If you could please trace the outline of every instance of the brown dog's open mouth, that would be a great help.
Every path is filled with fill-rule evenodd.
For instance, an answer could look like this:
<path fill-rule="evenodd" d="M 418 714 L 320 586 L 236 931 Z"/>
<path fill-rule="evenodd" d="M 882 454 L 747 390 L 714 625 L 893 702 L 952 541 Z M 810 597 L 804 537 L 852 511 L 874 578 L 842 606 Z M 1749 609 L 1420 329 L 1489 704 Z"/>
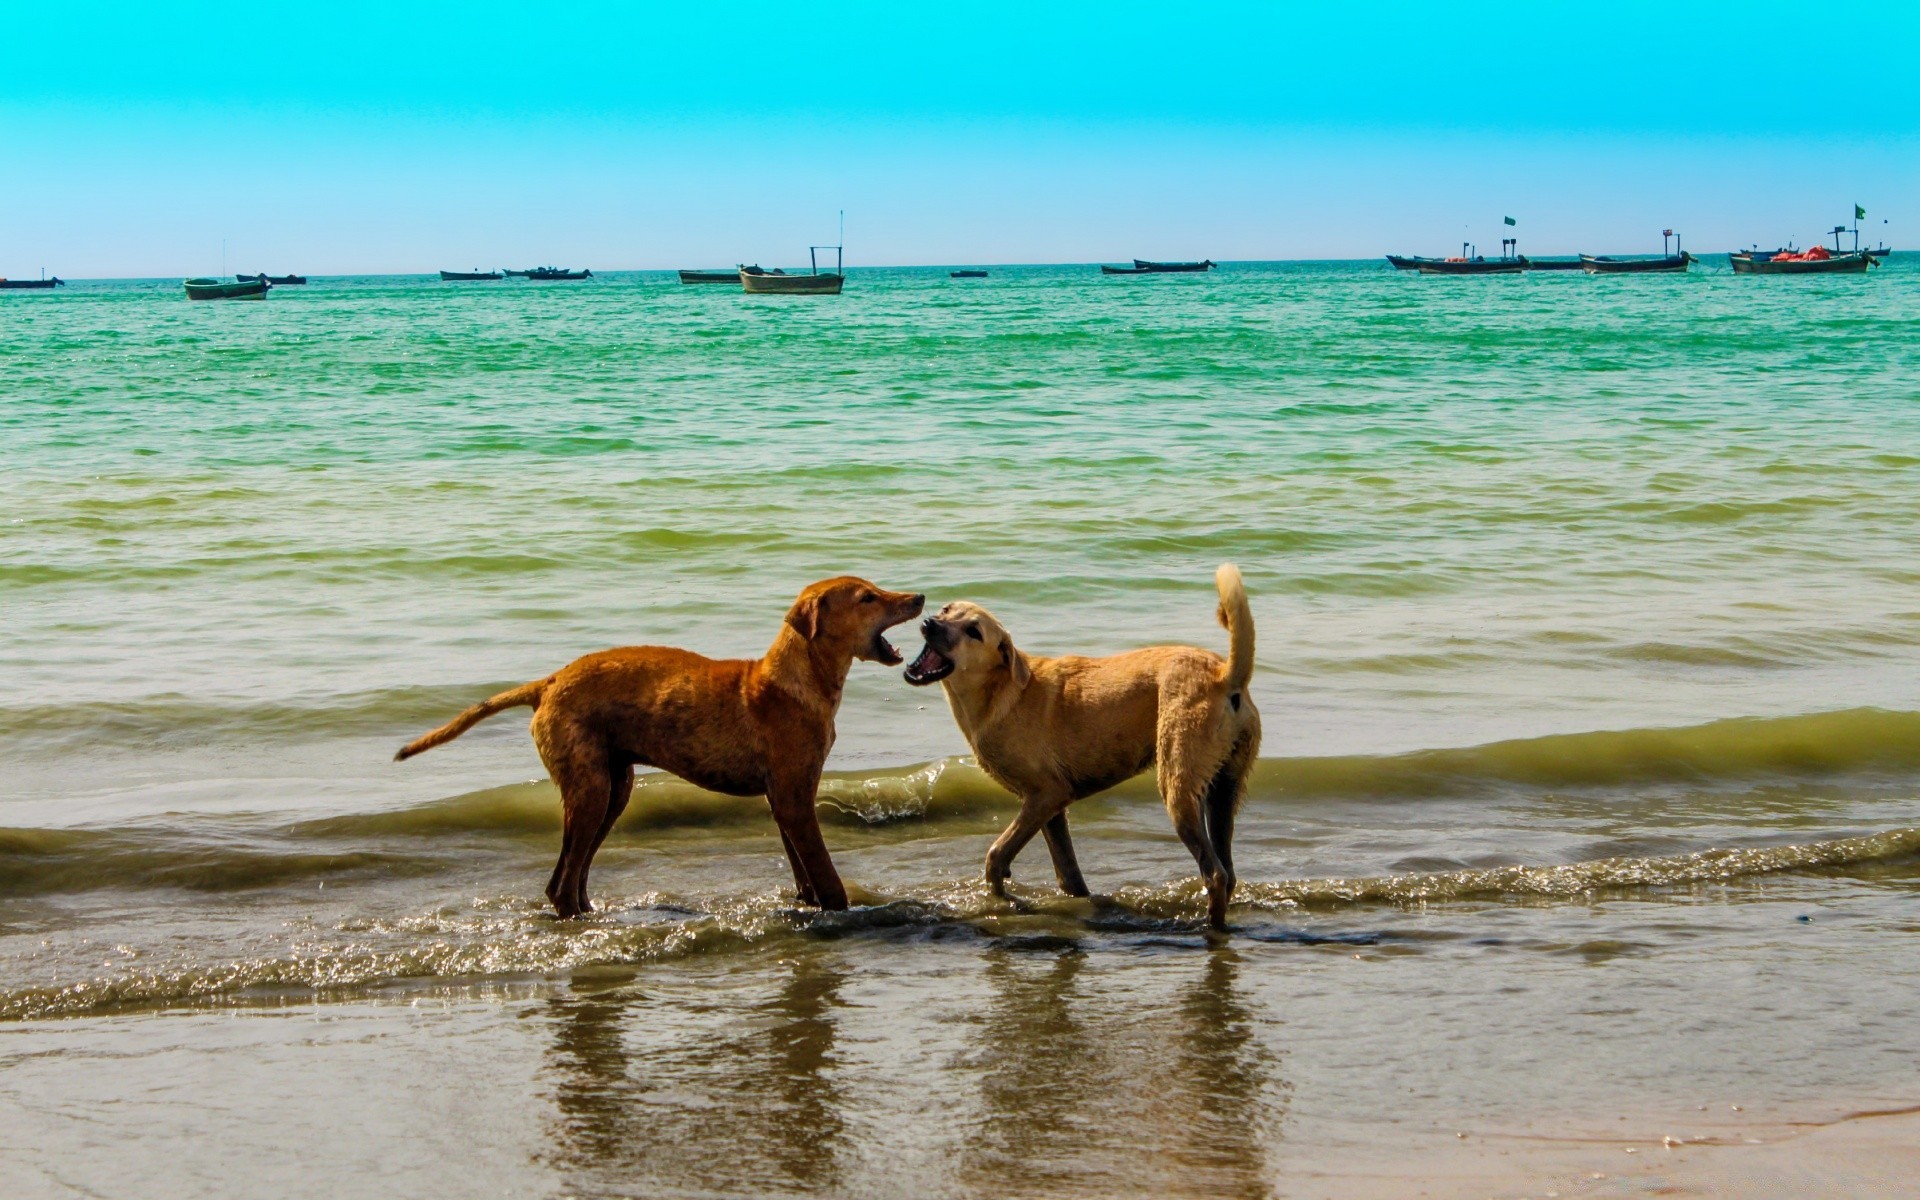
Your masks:
<path fill-rule="evenodd" d="M 883 632 L 875 632 L 872 642 L 863 657 L 888 666 L 897 665 L 904 661 L 903 656 L 885 637 Z"/>
<path fill-rule="evenodd" d="M 923 686 L 937 682 L 951 674 L 955 668 L 955 662 L 928 642 L 913 663 L 905 669 L 904 678 L 910 685 Z"/>

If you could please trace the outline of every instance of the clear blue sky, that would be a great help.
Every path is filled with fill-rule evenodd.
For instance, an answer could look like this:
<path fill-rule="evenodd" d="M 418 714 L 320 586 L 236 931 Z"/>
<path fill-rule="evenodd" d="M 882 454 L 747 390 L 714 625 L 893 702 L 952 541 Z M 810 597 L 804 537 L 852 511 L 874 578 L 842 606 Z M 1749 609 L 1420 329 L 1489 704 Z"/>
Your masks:
<path fill-rule="evenodd" d="M 0 2 L 0 275 L 176 275 L 217 270 L 224 237 L 230 269 L 335 273 L 557 263 L 606 269 L 793 262 L 847 210 L 850 264 L 1045 262 L 1149 257 L 1298 258 L 1443 251 L 1468 236 L 1493 249 L 1507 213 L 1532 253 L 1649 250 L 1670 224 L 1698 251 L 1816 236 L 1864 203 L 1871 236 L 1920 247 L 1920 4 L 1637 3 L 1590 4 L 807 4 L 158 2 Z"/>

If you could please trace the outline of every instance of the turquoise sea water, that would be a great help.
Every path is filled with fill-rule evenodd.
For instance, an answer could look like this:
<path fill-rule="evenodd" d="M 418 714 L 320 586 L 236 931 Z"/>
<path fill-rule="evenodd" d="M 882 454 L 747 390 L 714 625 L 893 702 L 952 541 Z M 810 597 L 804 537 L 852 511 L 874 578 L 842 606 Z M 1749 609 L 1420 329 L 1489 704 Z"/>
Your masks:
<path fill-rule="evenodd" d="M 1127 1189 L 1143 1105 L 1265 1114 L 1192 1133 L 1214 1194 L 1262 1194 L 1369 1128 L 1343 1079 L 1408 1095 L 1403 1119 L 1424 1127 L 1734 1091 L 1805 1105 L 1903 1094 L 1887 1046 L 1912 1038 L 1920 753 L 1920 259 L 1900 255 L 1867 277 L 1734 278 L 1722 263 L 1681 277 L 1421 279 L 1372 263 L 1231 264 L 1209 276 L 1102 278 L 1089 267 L 1007 267 L 970 282 L 934 269 L 856 270 L 838 299 L 755 298 L 646 273 L 558 285 L 324 278 L 253 304 L 187 304 L 174 280 L 0 295 L 0 668 L 0 1018 L 17 1102 L 94 1086 L 130 1044 L 207 1049 L 204 1095 L 295 1061 L 330 1096 L 354 1095 L 354 1051 L 285 1042 L 270 1014 L 365 1022 L 424 1080 L 440 1036 L 469 1036 L 536 1111 L 496 1166 L 517 1187 L 643 1194 L 986 1192 L 1069 1194 L 1089 1177 Z M 1191 869 L 1144 782 L 1074 810 L 1096 908 L 1056 901 L 1038 850 L 1015 868 L 1033 907 L 1008 912 L 974 882 L 1008 802 L 971 768 L 941 698 L 871 664 L 854 668 L 827 787 L 828 844 L 870 904 L 843 921 L 796 913 L 771 825 L 757 810 L 651 780 L 593 875 L 602 917 L 564 927 L 540 911 L 558 818 L 518 713 L 404 766 L 391 750 L 476 699 L 605 645 L 666 642 L 720 655 L 757 655 L 803 583 L 841 572 L 994 609 L 1030 653 L 1103 653 L 1173 639 L 1221 649 L 1210 580 L 1219 561 L 1241 564 L 1254 604 L 1266 749 L 1239 836 L 1244 889 L 1236 948 L 1204 950 Z M 663 1149 L 695 1109 L 775 1124 L 826 1108 L 837 1134 L 692 1166 Z M 89 1144 L 79 1117 L 21 1117 L 15 1163 L 56 1195 L 54 1157 Z M 106 1189 L 204 1195 L 208 1177 L 135 1154 L 86 1178 Z M 958 1095 L 951 1113 L 923 1112 L 875 1044 L 955 1044 L 914 1068 Z M 1118 1022 L 1136 1048 L 1074 1082 L 1083 1021 Z M 1497 1006 L 1507 1033 L 1461 1060 L 1462 1002 Z M 1394 1027 L 1451 1077 L 1354 1051 Z M 1594 1083 L 1571 1099 L 1520 1068 L 1546 1056 Z M 642 1054 L 665 994 L 707 994 L 712 1006 L 670 1006 L 673 1039 Z M 1112 1143 L 1056 1133 L 1067 1110 L 1115 1118 Z M 874 1146 L 944 1129 L 889 1176 Z M 1143 1014 L 1171 1006 L 1198 1041 L 1159 1041 Z M 1036 1112 L 1048 1060 L 1076 1092 Z M 128 1116 L 115 1133 L 157 1147 L 168 1127 Z M 320 1175 L 350 1192 L 367 1180 L 349 1155 Z M 253 1013 L 239 1048 L 207 1010 Z M 1076 1166 L 1034 1174 L 1029 1136 Z M 1738 1052 L 1758 1035 L 1779 1051 L 1764 1064 Z M 631 1105 L 669 1117 L 651 1134 Z"/>

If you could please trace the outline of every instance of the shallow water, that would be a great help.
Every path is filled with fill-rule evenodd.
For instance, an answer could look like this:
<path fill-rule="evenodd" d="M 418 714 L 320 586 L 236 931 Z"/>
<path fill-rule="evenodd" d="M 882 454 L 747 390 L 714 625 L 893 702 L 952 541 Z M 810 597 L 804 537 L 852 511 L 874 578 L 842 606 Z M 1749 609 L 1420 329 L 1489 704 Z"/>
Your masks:
<path fill-rule="evenodd" d="M 1009 268 L 967 283 L 933 270 L 857 272 L 838 302 L 765 300 L 638 275 L 560 286 L 323 279 L 252 305 L 186 305 L 173 284 L 90 284 L 2 301 L 0 664 L 0 1163 L 27 1193 L 256 1194 L 261 1184 L 427 1196 L 468 1171 L 500 1195 L 1341 1194 L 1387 1146 L 1410 1154 L 1461 1129 L 1534 1130 L 1727 1109 L 1786 1116 L 1910 1100 L 1920 933 L 1920 363 L 1913 261 L 1858 279 L 1418 279 L 1368 264 L 1248 264 L 1193 278 L 1105 279 L 1082 268 Z M 1016 903 L 993 901 L 976 879 L 1010 802 L 968 763 L 940 696 L 856 665 L 822 802 L 828 841 L 861 906 L 846 915 L 798 911 L 765 807 L 649 778 L 595 866 L 596 917 L 557 924 L 539 902 L 558 836 L 555 803 L 516 714 L 402 766 L 391 750 L 479 697 L 608 644 L 662 641 L 718 654 L 757 654 L 798 586 L 838 571 L 993 607 L 1029 652 L 1102 652 L 1171 639 L 1222 649 L 1209 581 L 1223 559 L 1245 571 L 1258 625 L 1265 747 L 1235 844 L 1243 884 L 1224 945 L 1201 933 L 1199 889 L 1146 779 L 1073 809 L 1094 902 L 1059 898 L 1039 849 L 1016 864 Z"/>

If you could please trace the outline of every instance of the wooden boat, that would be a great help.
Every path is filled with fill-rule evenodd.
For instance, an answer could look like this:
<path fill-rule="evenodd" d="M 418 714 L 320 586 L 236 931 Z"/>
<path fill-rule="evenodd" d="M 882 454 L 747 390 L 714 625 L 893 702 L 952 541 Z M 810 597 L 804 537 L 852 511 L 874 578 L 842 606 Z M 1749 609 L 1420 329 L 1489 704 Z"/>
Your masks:
<path fill-rule="evenodd" d="M 1197 262 L 1158 262 L 1134 259 L 1133 266 L 1137 269 L 1151 273 L 1189 273 L 1210 271 L 1216 264 L 1209 260 Z"/>
<path fill-rule="evenodd" d="M 1527 258 L 1525 270 L 1532 271 L 1572 271 L 1581 270 L 1584 265 L 1581 256 L 1570 260 L 1564 259 L 1547 259 Z"/>
<path fill-rule="evenodd" d="M 1417 268 L 1421 275 L 1472 275 L 1517 274 L 1527 269 L 1529 261 L 1524 255 L 1517 257 L 1490 260 L 1480 257 L 1422 261 Z"/>
<path fill-rule="evenodd" d="M 741 272 L 747 268 L 741 267 L 733 270 L 722 271 L 682 270 L 678 272 L 680 283 L 685 284 L 738 284 Z M 758 274 L 758 268 L 753 269 Z"/>
<path fill-rule="evenodd" d="M 574 271 L 567 269 L 547 267 L 533 269 L 526 272 L 525 277 L 532 281 L 581 280 L 591 278 L 593 273 L 589 270 Z"/>
<path fill-rule="evenodd" d="M 231 283 L 209 278 L 196 278 L 183 281 L 183 287 L 189 300 L 256 300 L 263 299 L 272 285 L 262 280 Z"/>
<path fill-rule="evenodd" d="M 306 277 L 298 275 L 272 276 L 261 274 L 253 275 L 239 274 L 234 277 L 239 282 L 266 282 L 275 286 L 305 285 L 308 281 Z"/>
<path fill-rule="evenodd" d="M 0 279 L 0 290 L 48 290 L 61 286 L 65 286 L 65 281 L 57 277 L 37 280 L 18 280 Z"/>
<path fill-rule="evenodd" d="M 1421 263 L 1444 260 L 1413 256 L 1400 256 L 1388 254 L 1386 258 L 1395 269 L 1402 270 L 1417 270 Z"/>
<path fill-rule="evenodd" d="M 1690 253 L 1682 251 L 1678 254 L 1658 257 L 1638 258 L 1580 255 L 1580 265 L 1588 274 L 1628 274 L 1685 272 L 1695 260 Z"/>
<path fill-rule="evenodd" d="M 1141 268 L 1115 267 L 1102 265 L 1100 269 L 1103 275 L 1142 275 L 1160 273 L 1149 269 Z"/>
<path fill-rule="evenodd" d="M 1728 256 L 1735 274 L 1780 275 L 1863 273 L 1876 261 L 1865 251 L 1833 254 L 1820 245 L 1802 254 L 1782 251 L 1768 252 L 1753 251 L 1733 252 Z"/>
<path fill-rule="evenodd" d="M 768 272 L 742 266 L 737 274 L 744 292 L 754 294 L 810 295 L 837 295 L 841 293 L 845 278 L 843 246 L 809 246 L 810 272 L 806 274 L 788 274 L 778 270 Z M 836 249 L 836 266 L 833 272 L 820 271 L 817 251 L 826 248 Z"/>
<path fill-rule="evenodd" d="M 438 273 L 442 282 L 462 281 L 497 281 L 503 279 L 503 274 L 499 272 L 485 272 L 476 270 L 469 272 L 453 272 L 442 270 Z"/>
<path fill-rule="evenodd" d="M 980 279 L 989 277 L 989 272 L 985 270 L 957 270 L 949 272 L 950 278 L 961 279 Z"/>

